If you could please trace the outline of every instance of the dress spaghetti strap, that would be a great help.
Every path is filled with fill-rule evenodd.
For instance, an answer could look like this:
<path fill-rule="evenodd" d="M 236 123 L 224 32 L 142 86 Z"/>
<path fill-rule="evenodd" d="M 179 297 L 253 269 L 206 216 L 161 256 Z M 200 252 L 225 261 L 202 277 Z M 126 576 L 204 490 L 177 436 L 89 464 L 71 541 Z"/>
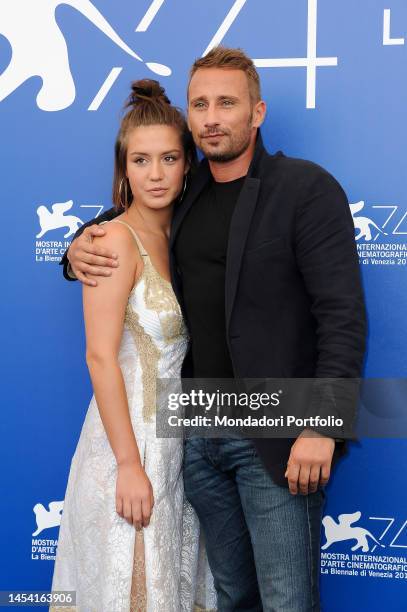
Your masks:
<path fill-rule="evenodd" d="M 148 265 L 152 268 L 154 272 L 162 281 L 168 285 L 171 285 L 171 280 L 169 280 L 164 277 L 158 272 L 153 263 L 150 256 L 144 247 L 142 243 L 134 229 L 127 223 L 121 220 L 115 218 L 109 221 L 103 221 L 100 225 L 104 223 L 110 223 L 114 222 L 119 223 L 126 226 L 130 231 L 134 238 L 138 247 L 141 256 L 146 258 L 146 262 L 148 262 Z"/>
<path fill-rule="evenodd" d="M 141 255 L 143 256 L 147 256 L 148 258 L 148 254 L 136 233 L 132 227 L 127 223 L 121 220 L 117 219 L 114 219 L 110 221 L 113 222 L 119 223 L 126 226 L 130 231 L 134 238 L 136 242 Z"/>

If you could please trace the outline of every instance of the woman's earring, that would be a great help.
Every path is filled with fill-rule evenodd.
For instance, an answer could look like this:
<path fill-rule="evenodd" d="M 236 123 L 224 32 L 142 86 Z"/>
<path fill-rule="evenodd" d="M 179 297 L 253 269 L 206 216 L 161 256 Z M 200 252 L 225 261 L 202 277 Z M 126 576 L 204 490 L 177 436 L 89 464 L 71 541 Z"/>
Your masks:
<path fill-rule="evenodd" d="M 128 203 L 128 197 L 127 182 L 127 178 L 122 178 L 119 185 L 119 195 L 121 207 L 125 209 L 127 207 Z M 123 181 L 125 181 L 125 187 L 124 202 L 125 202 L 123 205 L 122 193 Z"/>
<path fill-rule="evenodd" d="M 184 196 L 187 186 L 188 181 L 187 174 L 185 174 L 184 178 L 184 182 L 182 192 L 180 199 L 180 201 L 182 201 L 184 197 Z"/>

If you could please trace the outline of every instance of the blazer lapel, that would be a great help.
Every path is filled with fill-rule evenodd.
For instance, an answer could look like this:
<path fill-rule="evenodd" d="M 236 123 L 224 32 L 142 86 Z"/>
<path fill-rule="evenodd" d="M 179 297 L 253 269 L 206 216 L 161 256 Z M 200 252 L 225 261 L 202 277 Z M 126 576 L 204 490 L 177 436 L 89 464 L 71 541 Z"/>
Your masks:
<path fill-rule="evenodd" d="M 177 234 L 186 215 L 208 181 L 210 177 L 210 173 L 209 164 L 205 158 L 200 164 L 198 169 L 192 179 L 191 184 L 186 194 L 184 199 L 177 208 L 174 214 L 171 227 L 169 246 L 170 246 L 170 253 L 173 248 Z"/>
<path fill-rule="evenodd" d="M 169 243 L 170 269 L 171 279 L 174 292 L 180 305 L 183 310 L 185 319 L 186 317 L 183 305 L 183 298 L 180 280 L 179 270 L 175 258 L 174 246 L 176 237 L 183 221 L 186 215 L 208 181 L 210 177 L 210 173 L 209 166 L 206 160 L 203 160 L 197 170 L 192 180 L 189 188 L 186 192 L 185 197 L 174 212 L 171 226 Z"/>
<path fill-rule="evenodd" d="M 235 207 L 231 222 L 229 236 L 226 263 L 225 294 L 226 331 L 228 331 L 230 320 L 237 289 L 242 259 L 249 230 L 253 214 L 256 206 L 260 185 L 260 179 L 256 178 L 252 178 L 248 176 L 244 183 Z"/>
<path fill-rule="evenodd" d="M 263 144 L 260 129 L 258 131 L 254 156 L 249 169 L 248 174 L 241 191 L 232 218 L 230 228 L 226 262 L 225 295 L 226 330 L 228 330 L 234 301 L 237 289 L 242 259 L 252 217 L 256 206 L 260 185 L 260 179 L 252 175 L 257 175 L 257 166 L 265 150 Z M 182 296 L 174 253 L 175 240 L 181 225 L 187 213 L 211 177 L 208 161 L 203 158 L 184 199 L 176 210 L 172 221 L 170 237 L 170 264 L 173 287 L 179 301 L 182 302 Z"/>
<path fill-rule="evenodd" d="M 252 218 L 257 202 L 260 187 L 259 168 L 262 158 L 265 152 L 260 128 L 257 133 L 256 142 L 254 153 L 249 169 L 233 213 L 230 227 L 226 263 L 225 294 L 226 333 L 228 333 L 231 315 L 238 285 L 242 259 L 248 235 Z"/>

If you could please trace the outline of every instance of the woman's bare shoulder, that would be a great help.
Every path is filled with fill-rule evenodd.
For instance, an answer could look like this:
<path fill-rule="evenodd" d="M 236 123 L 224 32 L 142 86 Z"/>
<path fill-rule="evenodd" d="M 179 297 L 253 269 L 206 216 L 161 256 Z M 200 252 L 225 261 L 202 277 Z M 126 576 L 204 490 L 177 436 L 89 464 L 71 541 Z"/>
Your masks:
<path fill-rule="evenodd" d="M 104 236 L 98 236 L 93 238 L 95 244 L 106 248 L 113 249 L 118 252 L 129 254 L 133 252 L 138 259 L 140 256 L 135 238 L 129 227 L 122 223 L 113 220 L 105 223 L 101 226 L 106 232 Z"/>

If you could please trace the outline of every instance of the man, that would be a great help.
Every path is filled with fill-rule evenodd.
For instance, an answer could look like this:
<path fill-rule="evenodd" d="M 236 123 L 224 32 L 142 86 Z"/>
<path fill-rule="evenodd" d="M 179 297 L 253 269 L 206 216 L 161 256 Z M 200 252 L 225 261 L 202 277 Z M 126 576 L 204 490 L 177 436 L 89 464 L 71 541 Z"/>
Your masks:
<path fill-rule="evenodd" d="M 174 216 L 170 239 L 172 284 L 183 310 L 191 336 L 191 345 L 183 366 L 183 376 L 205 378 L 356 378 L 360 376 L 365 344 L 365 314 L 352 219 L 344 191 L 332 176 L 314 163 L 265 152 L 259 130 L 265 115 L 265 103 L 261 100 L 259 78 L 252 61 L 241 50 L 218 47 L 193 64 L 188 90 L 188 120 L 195 142 L 205 156 Z M 344 452 L 344 442 L 306 429 L 295 439 L 186 439 L 184 477 L 186 495 L 198 513 L 204 532 L 209 562 L 214 578 L 220 612 L 249 611 L 307 612 L 320 609 L 318 584 L 321 517 L 324 498 L 323 486 L 328 482 L 333 461 Z M 115 263 L 113 255 L 92 247 L 91 238 L 104 232 L 92 225 L 71 246 L 68 255 L 74 272 L 81 281 L 91 283 L 85 274 L 108 274 Z M 97 221 L 115 216 L 110 210 Z M 68 279 L 66 257 L 64 271 Z"/>

